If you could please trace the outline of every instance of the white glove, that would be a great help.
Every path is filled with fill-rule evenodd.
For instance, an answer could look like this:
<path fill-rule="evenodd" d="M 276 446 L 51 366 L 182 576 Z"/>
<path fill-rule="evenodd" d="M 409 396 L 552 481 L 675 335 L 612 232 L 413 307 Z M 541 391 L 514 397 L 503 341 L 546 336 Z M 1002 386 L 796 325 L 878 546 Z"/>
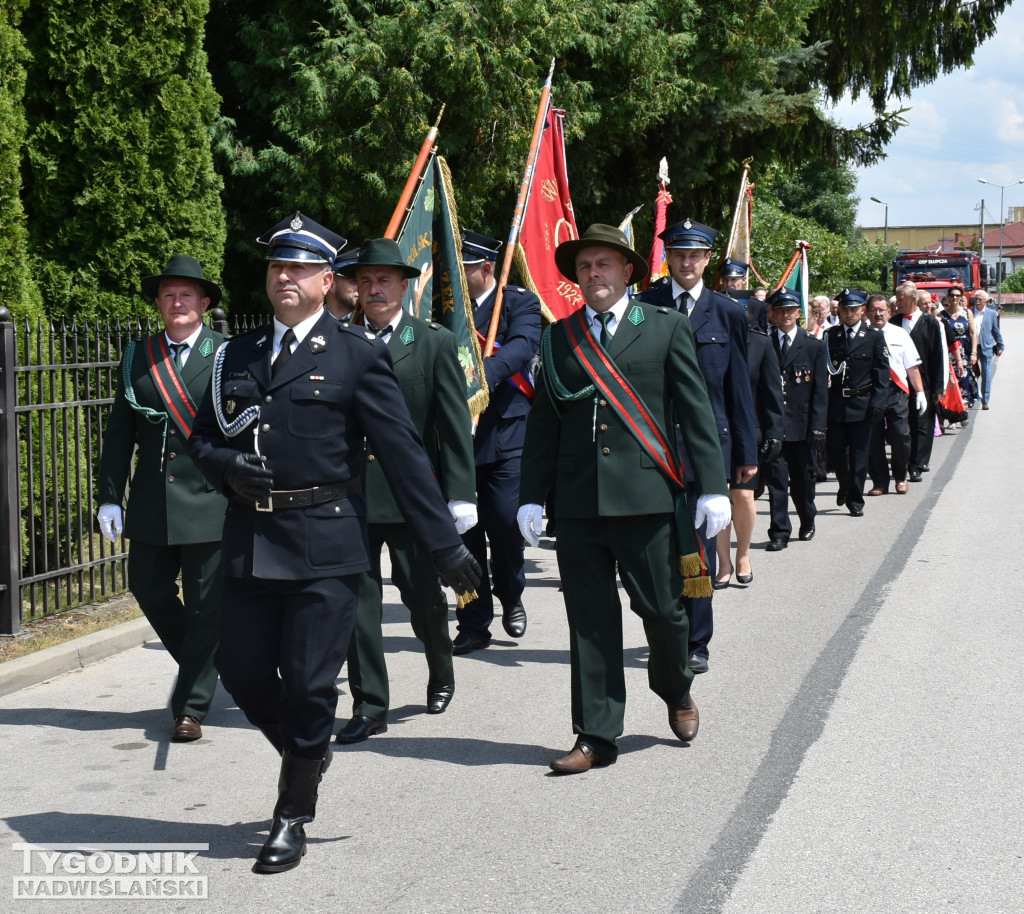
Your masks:
<path fill-rule="evenodd" d="M 122 512 L 120 506 L 115 504 L 105 504 L 100 506 L 97 515 L 102 535 L 112 544 L 116 543 L 117 538 L 121 535 L 123 527 L 122 518 Z"/>
<path fill-rule="evenodd" d="M 539 545 L 542 526 L 542 506 L 535 504 L 525 504 L 520 507 L 517 514 L 517 522 L 524 540 L 528 545 L 535 547 Z"/>
<path fill-rule="evenodd" d="M 729 525 L 732 513 L 730 500 L 727 496 L 718 494 L 700 495 L 697 502 L 695 518 L 695 527 L 699 529 L 706 519 L 706 538 L 712 539 Z"/>
<path fill-rule="evenodd" d="M 448 500 L 448 508 L 455 524 L 458 535 L 462 535 L 475 526 L 478 522 L 478 514 L 476 505 L 468 502 L 455 499 Z"/>
<path fill-rule="evenodd" d="M 922 391 L 917 391 L 915 401 L 917 410 L 920 415 L 924 415 L 928 407 L 927 395 Z"/>

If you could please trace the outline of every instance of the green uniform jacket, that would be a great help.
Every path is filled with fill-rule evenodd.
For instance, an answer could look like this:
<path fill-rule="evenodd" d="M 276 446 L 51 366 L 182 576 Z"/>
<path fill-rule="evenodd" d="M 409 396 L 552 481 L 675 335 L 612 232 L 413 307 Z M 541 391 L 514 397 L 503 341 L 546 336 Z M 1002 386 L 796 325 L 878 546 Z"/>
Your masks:
<path fill-rule="evenodd" d="M 387 343 L 397 377 L 413 423 L 421 438 L 444 497 L 475 503 L 476 476 L 470 412 L 467 405 L 465 376 L 458 359 L 456 337 L 445 328 L 404 313 L 399 324 Z M 402 523 L 404 519 L 392 495 L 379 462 L 367 444 L 365 472 L 368 523 Z"/>
<path fill-rule="evenodd" d="M 152 422 L 130 405 L 123 390 L 123 359 L 118 374 L 118 388 L 108 421 L 99 470 L 99 504 L 122 504 L 136 445 L 138 454 L 131 482 L 124 522 L 124 537 L 156 545 L 171 545 L 220 541 L 227 501 L 208 484 L 188 453 L 187 441 L 169 420 L 166 425 L 162 422 Z M 225 337 L 204 326 L 184 365 L 181 378 L 198 408 L 211 381 L 215 351 Z M 150 375 L 143 339 L 135 343 L 131 374 L 136 400 L 142 406 L 167 412 Z M 206 340 L 210 341 L 206 355 L 201 351 Z"/>
<path fill-rule="evenodd" d="M 576 401 L 554 400 L 547 377 L 537 383 L 536 398 L 528 419 L 522 466 L 520 504 L 543 504 L 553 483 L 556 488 L 555 518 L 583 518 L 671 513 L 674 506 L 674 489 L 608 404 L 592 395 Z M 677 312 L 631 299 L 607 349 L 619 370 L 633 386 L 670 440 L 677 422 L 692 463 L 692 471 L 699 494 L 728 494 L 720 443 L 703 376 L 698 365 L 692 331 L 686 318 Z M 563 320 L 548 328 L 553 363 L 564 386 L 575 394 L 591 382 L 571 350 Z"/>

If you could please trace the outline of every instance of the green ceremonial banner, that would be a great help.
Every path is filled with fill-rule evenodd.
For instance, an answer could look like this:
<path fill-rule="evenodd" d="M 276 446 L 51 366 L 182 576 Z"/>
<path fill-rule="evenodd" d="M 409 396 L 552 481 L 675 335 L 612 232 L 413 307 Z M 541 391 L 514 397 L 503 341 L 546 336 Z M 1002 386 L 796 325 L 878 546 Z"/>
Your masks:
<path fill-rule="evenodd" d="M 466 377 L 466 395 L 472 415 L 479 415 L 488 405 L 488 390 L 481 380 L 484 376 L 481 350 L 476 331 L 461 258 L 461 241 L 449 169 L 443 158 L 434 155 L 426 167 L 423 180 L 415 196 L 408 216 L 397 241 L 407 264 L 420 268 L 421 276 L 410 282 L 403 306 L 410 314 L 439 323 L 456 336 L 460 361 Z"/>

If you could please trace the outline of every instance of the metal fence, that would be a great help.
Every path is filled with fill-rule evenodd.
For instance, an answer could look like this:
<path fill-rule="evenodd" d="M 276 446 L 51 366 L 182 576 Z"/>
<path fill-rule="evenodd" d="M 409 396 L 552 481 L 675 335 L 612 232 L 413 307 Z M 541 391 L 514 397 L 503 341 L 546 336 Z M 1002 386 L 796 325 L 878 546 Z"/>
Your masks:
<path fill-rule="evenodd" d="M 0 634 L 16 634 L 25 622 L 126 591 L 126 552 L 114 550 L 100 534 L 96 520 L 96 476 L 107 414 L 117 388 L 117 368 L 126 343 L 154 331 L 148 323 L 95 322 L 88 325 L 43 322 L 14 324 L 6 308 L 0 308 L 0 603 Z M 226 332 L 224 313 L 217 308 L 210 314 L 217 329 Z M 251 319 L 237 329 L 248 329 Z"/>

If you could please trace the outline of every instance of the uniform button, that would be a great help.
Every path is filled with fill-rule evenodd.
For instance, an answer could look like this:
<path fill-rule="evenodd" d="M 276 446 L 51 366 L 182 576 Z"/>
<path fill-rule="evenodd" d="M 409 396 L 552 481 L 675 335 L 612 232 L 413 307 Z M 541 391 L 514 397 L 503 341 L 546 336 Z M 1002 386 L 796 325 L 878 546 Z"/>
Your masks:
<path fill-rule="evenodd" d="M 171 452 L 168 456 L 169 456 L 169 459 L 173 459 L 177 456 L 175 452 Z"/>
<path fill-rule="evenodd" d="M 270 431 L 270 426 L 268 423 L 264 423 L 261 427 L 261 431 L 266 432 Z"/>
<path fill-rule="evenodd" d="M 168 481 L 169 483 L 173 483 L 175 481 L 175 477 L 173 475 L 168 477 Z"/>
<path fill-rule="evenodd" d="M 266 395 L 263 402 L 267 403 L 271 403 L 273 399 L 272 395 Z"/>
<path fill-rule="evenodd" d="M 599 429 L 603 432 L 608 430 L 608 425 L 606 424 L 601 424 Z"/>
<path fill-rule="evenodd" d="M 375 460 L 375 456 L 373 454 L 369 454 L 367 457 L 367 461 L 369 462 L 373 462 Z"/>
<path fill-rule="evenodd" d="M 340 510 L 340 506 L 336 506 L 335 509 L 334 508 L 336 514 L 340 514 L 341 508 Z"/>
<path fill-rule="evenodd" d="M 602 448 L 602 453 L 605 455 L 609 455 L 611 452 L 610 448 L 606 447 Z"/>
<path fill-rule="evenodd" d="M 314 392 L 314 396 L 318 396 L 320 395 L 320 391 L 319 389 L 315 389 Z"/>
<path fill-rule="evenodd" d="M 607 404 L 606 400 L 602 399 L 600 399 L 597 403 L 601 406 L 606 406 Z"/>
<path fill-rule="evenodd" d="M 169 434 L 173 436 L 174 435 L 176 434 L 176 430 L 172 428 L 172 429 L 169 430 Z"/>

